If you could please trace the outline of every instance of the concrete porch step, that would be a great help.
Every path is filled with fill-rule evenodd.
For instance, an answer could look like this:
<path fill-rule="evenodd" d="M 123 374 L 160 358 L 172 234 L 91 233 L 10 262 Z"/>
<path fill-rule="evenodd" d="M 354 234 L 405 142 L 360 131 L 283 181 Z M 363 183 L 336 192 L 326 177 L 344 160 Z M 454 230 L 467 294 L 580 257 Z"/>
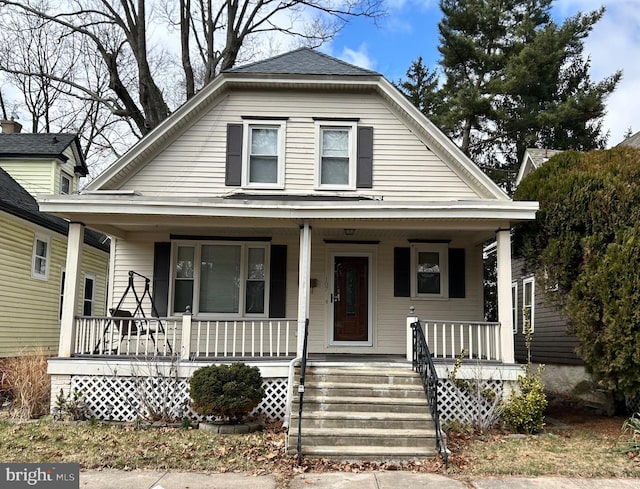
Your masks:
<path fill-rule="evenodd" d="M 368 412 L 324 412 L 316 411 L 303 413 L 302 424 L 303 430 L 310 428 L 328 429 L 347 428 L 356 428 L 361 430 L 374 429 L 400 430 L 417 429 L 427 428 L 432 426 L 432 417 L 428 412 L 416 413 Z M 298 420 L 297 411 L 292 417 L 291 423 L 297 426 Z"/>
<path fill-rule="evenodd" d="M 303 456 L 325 458 L 340 462 L 367 461 L 403 461 L 423 459 L 432 457 L 436 454 L 435 445 L 432 447 L 418 447 L 410 448 L 404 447 L 344 446 L 338 447 L 330 446 L 311 446 L 307 447 L 303 445 Z M 297 454 L 297 447 L 295 445 L 289 449 L 292 454 Z"/>
<path fill-rule="evenodd" d="M 329 396 L 334 397 L 365 397 L 417 398 L 424 399 L 425 395 L 421 385 L 413 385 L 409 384 L 401 385 L 377 384 L 365 384 L 349 382 L 340 383 L 338 382 L 305 382 L 305 394 Z M 294 385 L 294 392 L 297 392 L 297 385 Z"/>
<path fill-rule="evenodd" d="M 363 430 L 359 428 L 342 428 L 330 430 L 319 428 L 309 428 L 302 431 L 302 442 L 304 447 L 315 446 L 362 446 L 385 447 L 402 447 L 409 448 L 430 447 L 434 446 L 435 434 L 435 429 L 403 430 L 375 429 Z M 297 426 L 290 430 L 290 439 L 297 439 Z"/>

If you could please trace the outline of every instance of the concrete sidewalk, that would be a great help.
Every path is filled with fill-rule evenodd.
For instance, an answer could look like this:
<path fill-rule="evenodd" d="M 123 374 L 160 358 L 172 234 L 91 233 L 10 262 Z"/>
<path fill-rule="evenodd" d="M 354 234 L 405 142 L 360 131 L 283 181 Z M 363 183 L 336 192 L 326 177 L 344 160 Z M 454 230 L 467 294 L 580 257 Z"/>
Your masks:
<path fill-rule="evenodd" d="M 408 487 L 424 489 L 541 489 L 640 489 L 640 479 L 574 479 L 550 477 L 530 478 L 492 478 L 474 479 L 464 482 L 440 475 L 421 473 L 377 471 L 357 474 L 332 472 L 319 474 L 310 473 L 296 476 L 290 481 L 289 489 L 398 489 Z M 253 476 L 249 473 L 206 474 L 187 472 L 137 471 L 124 471 L 106 470 L 104 471 L 85 471 L 80 473 L 80 487 L 90 489 L 276 489 L 277 485 L 274 476 Z"/>

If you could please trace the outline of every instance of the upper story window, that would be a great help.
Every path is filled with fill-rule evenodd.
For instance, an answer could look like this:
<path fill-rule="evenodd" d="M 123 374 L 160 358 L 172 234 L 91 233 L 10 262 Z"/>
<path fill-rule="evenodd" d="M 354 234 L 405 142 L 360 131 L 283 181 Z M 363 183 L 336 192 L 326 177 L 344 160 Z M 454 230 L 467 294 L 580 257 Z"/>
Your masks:
<path fill-rule="evenodd" d="M 276 122 L 272 121 L 246 121 L 244 125 L 243 177 L 243 186 L 247 187 L 270 188 L 284 188 L 284 155 L 285 121 Z"/>
<path fill-rule="evenodd" d="M 71 193 L 72 187 L 71 179 L 67 176 L 63 174 L 61 174 L 60 189 L 60 194 L 63 194 L 67 195 Z"/>
<path fill-rule="evenodd" d="M 434 243 L 424 244 L 414 245 L 412 254 L 414 277 L 412 284 L 412 296 L 418 298 L 448 298 L 448 248 L 447 244 Z"/>
<path fill-rule="evenodd" d="M 533 333 L 535 324 L 535 277 L 530 277 L 523 280 L 523 332 L 525 334 L 526 322 L 529 321 L 530 332 Z"/>
<path fill-rule="evenodd" d="M 318 139 L 317 187 L 332 189 L 354 189 L 356 185 L 356 161 L 357 157 L 355 136 L 356 132 L 356 123 L 334 125 L 336 124 L 326 125 L 322 123 L 317 123 Z"/>
<path fill-rule="evenodd" d="M 36 235 L 34 239 L 32 266 L 32 277 L 41 280 L 47 280 L 48 276 L 50 249 L 50 238 L 45 236 Z"/>
<path fill-rule="evenodd" d="M 209 243 L 181 243 L 175 246 L 173 280 L 173 313 L 182 313 L 190 306 L 194 314 L 207 315 L 223 315 L 239 316 L 252 315 L 263 316 L 267 313 L 268 293 L 266 285 L 268 281 L 268 271 L 267 253 L 269 245 L 251 242 L 241 243 L 213 242 Z"/>

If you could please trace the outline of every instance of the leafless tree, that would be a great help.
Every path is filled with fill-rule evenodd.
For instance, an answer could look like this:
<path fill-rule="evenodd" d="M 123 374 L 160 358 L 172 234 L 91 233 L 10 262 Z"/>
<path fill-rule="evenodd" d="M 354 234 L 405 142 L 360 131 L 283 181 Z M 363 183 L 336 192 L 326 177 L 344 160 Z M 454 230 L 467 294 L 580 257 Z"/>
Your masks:
<path fill-rule="evenodd" d="M 105 109 L 114 119 L 103 116 L 106 128 L 113 121 L 127 121 L 136 137 L 142 137 L 160 124 L 178 104 L 191 97 L 221 71 L 233 67 L 238 61 L 251 59 L 258 40 L 270 35 L 294 39 L 298 45 L 318 46 L 332 38 L 349 19 L 355 17 L 369 17 L 374 19 L 384 14 L 384 0 L 180 0 L 176 3 L 168 0 L 67 0 L 49 5 L 46 0 L 0 0 L 0 30 L 5 29 L 19 20 L 55 26 L 58 41 L 70 50 L 72 64 L 62 65 L 55 59 L 48 59 L 46 63 L 19 67 L 0 62 L 0 72 L 21 76 L 30 83 L 34 80 L 56 93 L 72 95 L 90 107 L 100 107 L 92 116 L 96 117 Z M 172 47 L 172 38 L 179 47 L 179 55 Z M 31 44 L 30 40 L 17 38 L 20 44 Z M 176 92 L 182 96 L 172 99 Z M 52 47 L 43 46 L 44 52 Z"/>

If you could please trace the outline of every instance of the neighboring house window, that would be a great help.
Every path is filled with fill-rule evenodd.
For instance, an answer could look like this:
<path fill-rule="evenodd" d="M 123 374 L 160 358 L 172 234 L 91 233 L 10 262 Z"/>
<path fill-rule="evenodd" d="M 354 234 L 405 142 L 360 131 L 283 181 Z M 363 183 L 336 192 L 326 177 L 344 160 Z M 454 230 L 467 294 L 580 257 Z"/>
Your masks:
<path fill-rule="evenodd" d="M 62 267 L 61 272 L 61 280 L 60 289 L 59 310 L 59 319 L 61 320 L 62 315 L 62 311 L 64 299 L 64 290 L 66 275 L 66 269 Z"/>
<path fill-rule="evenodd" d="M 67 195 L 71 193 L 71 179 L 65 175 L 61 173 L 61 177 L 60 192 L 62 194 L 67 194 Z"/>
<path fill-rule="evenodd" d="M 535 320 L 535 277 L 531 277 L 523 280 L 523 334 L 525 331 L 525 326 L 527 318 L 529 319 L 530 331 L 532 333 L 534 332 Z"/>
<path fill-rule="evenodd" d="M 266 286 L 268 280 L 267 245 L 252 243 L 217 243 L 182 244 L 176 245 L 173 289 L 173 311 L 177 313 L 184 312 L 189 305 L 195 314 L 263 315 L 267 312 L 265 306 L 268 302 Z"/>
<path fill-rule="evenodd" d="M 95 285 L 95 275 L 86 274 L 84 281 L 83 310 L 83 316 L 92 316 L 94 311 Z"/>
<path fill-rule="evenodd" d="M 317 125 L 318 135 L 318 155 L 317 184 L 319 188 L 342 189 L 350 189 L 355 188 L 356 164 L 356 145 L 355 141 L 356 127 L 354 123 L 346 125 Z"/>
<path fill-rule="evenodd" d="M 517 333 L 518 303 L 518 282 L 512 282 L 512 324 L 513 334 Z"/>
<path fill-rule="evenodd" d="M 414 270 L 414 278 L 412 282 L 412 296 L 419 298 L 448 298 L 448 248 L 446 244 L 421 244 L 413 246 L 412 261 L 412 270 Z"/>
<path fill-rule="evenodd" d="M 276 123 L 254 123 L 245 123 L 245 146 L 243 166 L 243 185 L 248 187 L 271 188 L 284 188 L 284 143 L 285 125 L 284 121 Z"/>
<path fill-rule="evenodd" d="M 47 280 L 48 276 L 48 270 L 50 250 L 50 238 L 36 234 L 34 241 L 32 267 L 32 277 L 41 280 Z"/>

